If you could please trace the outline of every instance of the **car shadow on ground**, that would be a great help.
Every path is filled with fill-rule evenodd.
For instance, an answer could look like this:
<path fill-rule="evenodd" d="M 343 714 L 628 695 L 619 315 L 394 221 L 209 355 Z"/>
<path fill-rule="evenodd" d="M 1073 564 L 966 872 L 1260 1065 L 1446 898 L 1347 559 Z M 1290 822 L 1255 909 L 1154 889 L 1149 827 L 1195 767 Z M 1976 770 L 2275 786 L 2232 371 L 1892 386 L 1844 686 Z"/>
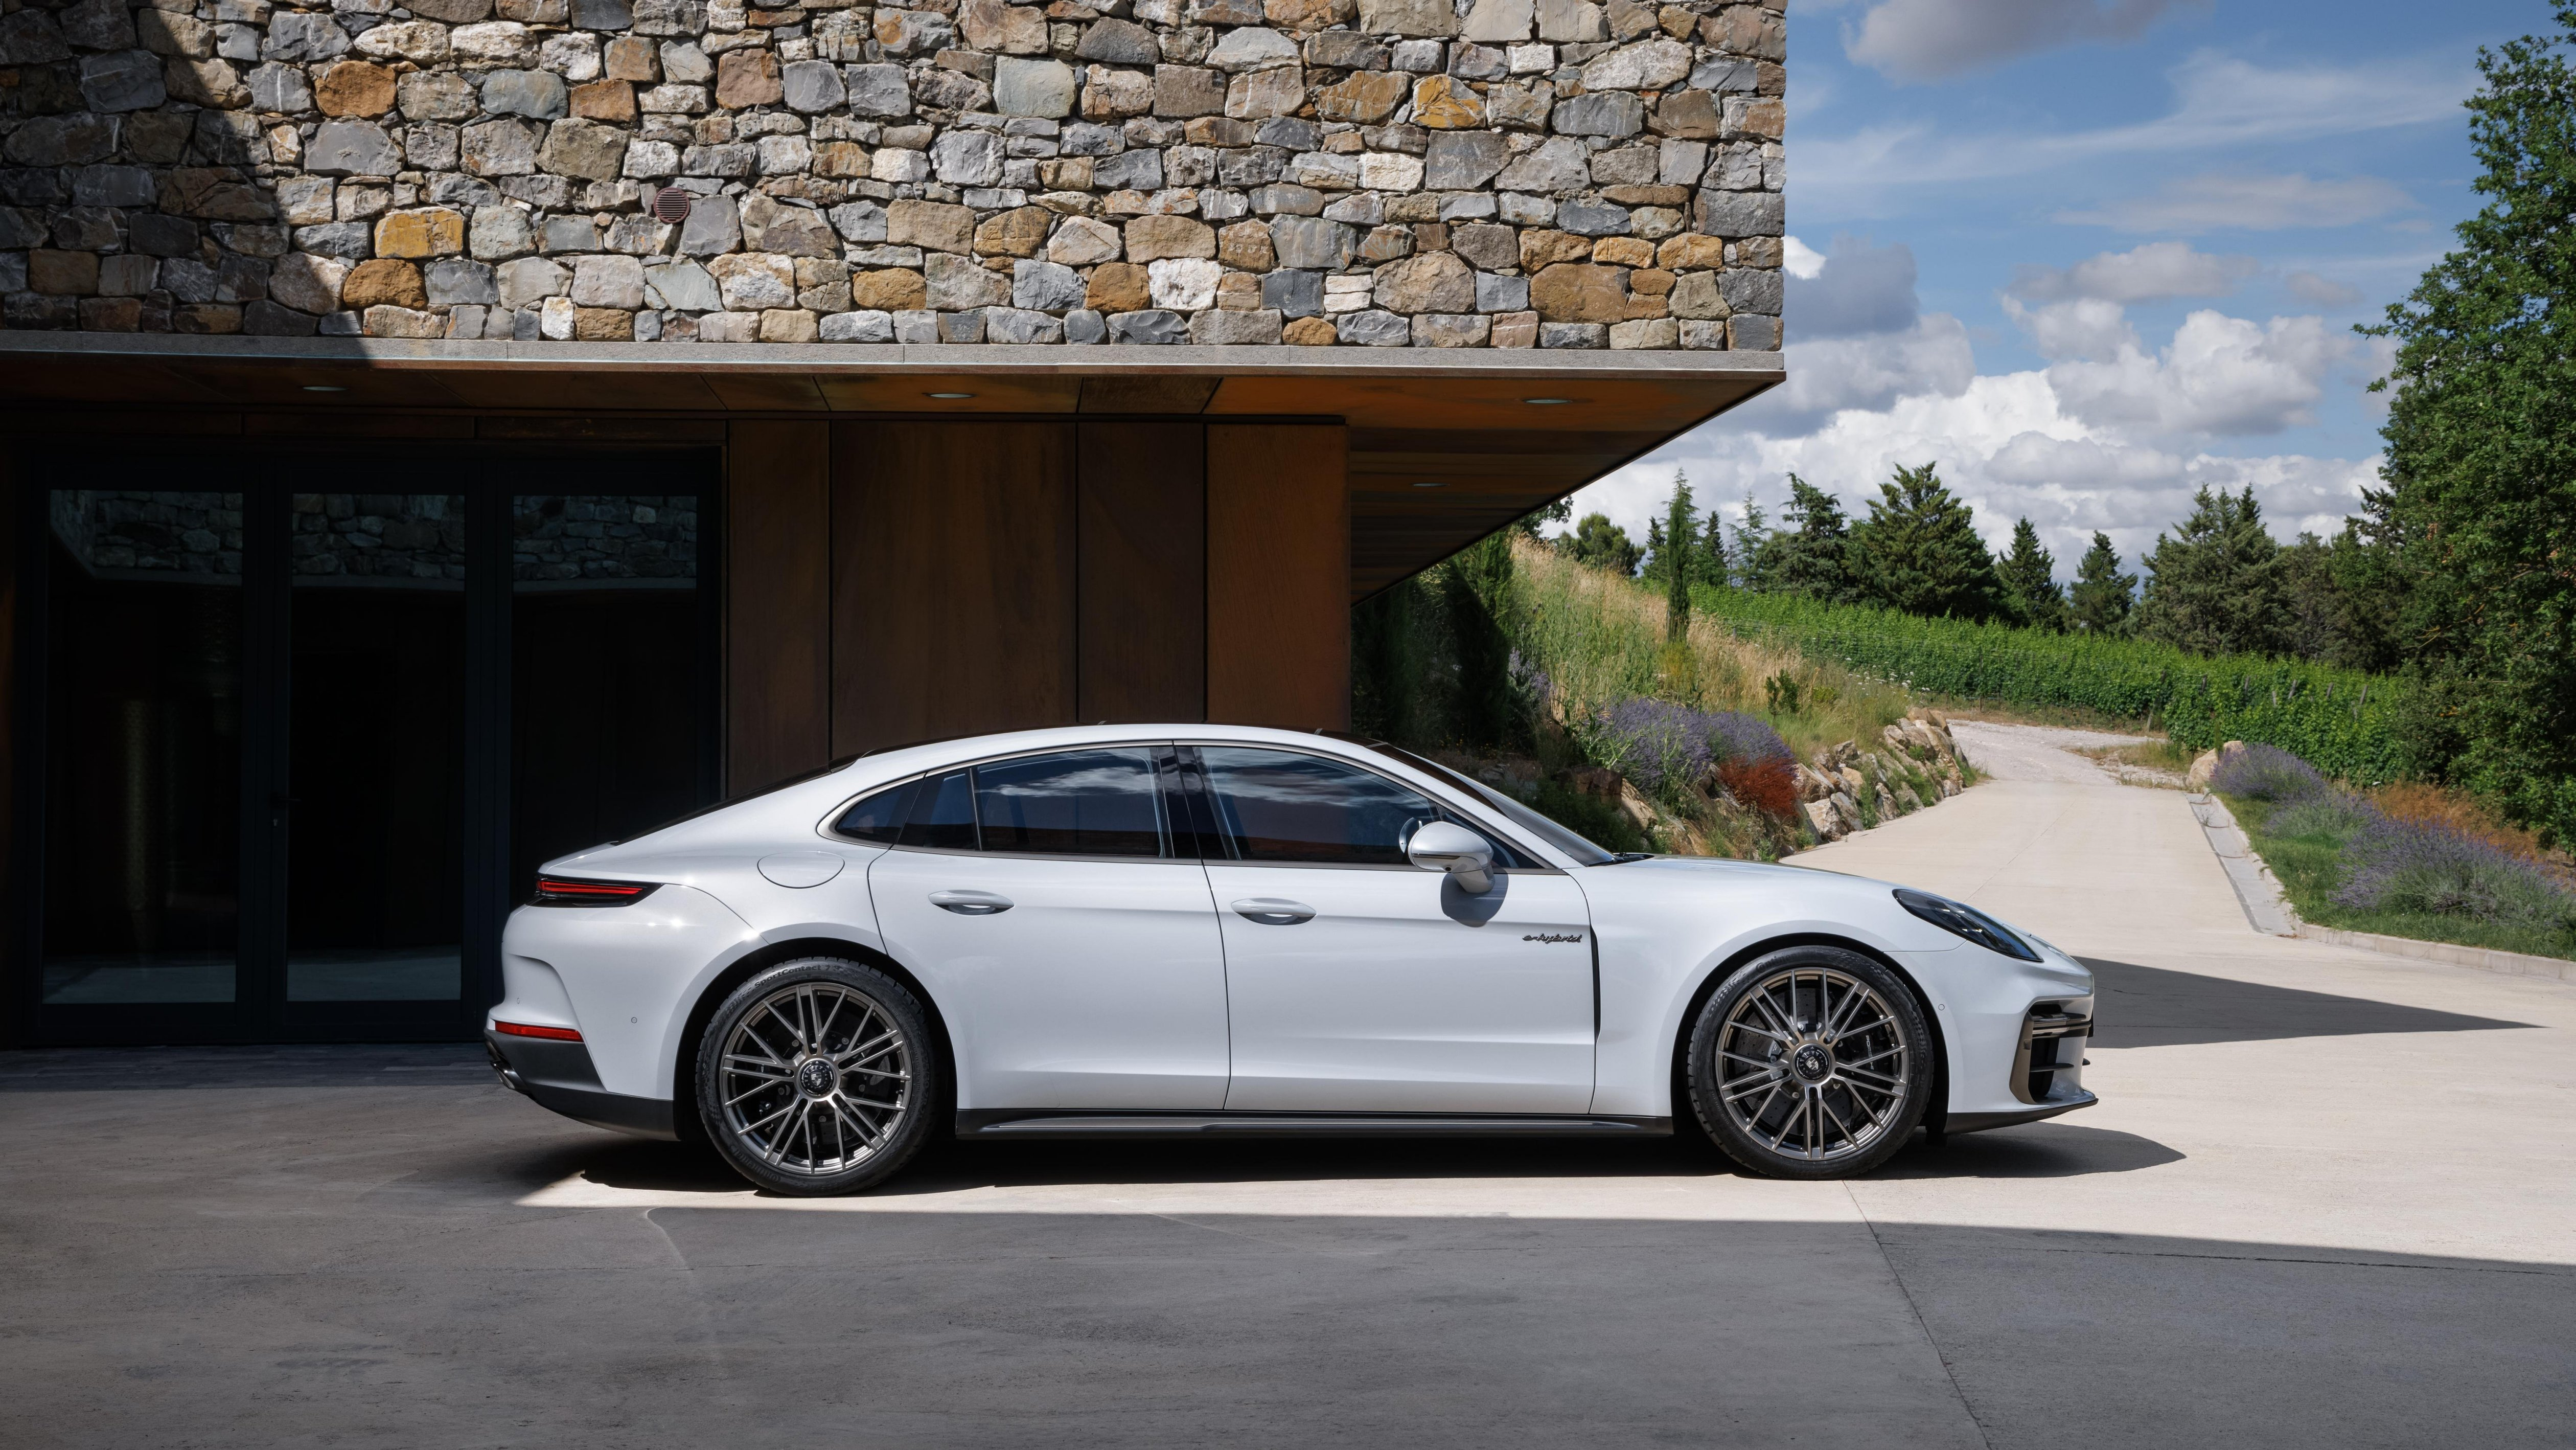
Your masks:
<path fill-rule="evenodd" d="M 2188 1045 L 2368 1034 L 2442 1032 L 2532 1028 L 2536 1025 L 2373 1000 L 2196 974 L 2105 959 L 2083 958 L 2097 976 L 2094 1047 L 2115 1048 Z"/>
<path fill-rule="evenodd" d="M 1141 1186 L 1233 1183 L 1469 1179 L 1755 1179 L 1693 1133 L 1647 1142 L 1597 1143 L 1467 1140 L 1241 1142 L 933 1143 L 908 1170 L 870 1196 L 896 1198 L 992 1187 Z M 2183 1155 L 2157 1142 L 2125 1132 L 2048 1121 L 1933 1142 L 1922 1132 L 1873 1176 L 1896 1179 L 2054 1179 L 2127 1172 L 2180 1161 Z M 742 1194 L 747 1186 L 710 1151 L 696 1146 L 632 1140 L 602 1140 L 532 1154 L 506 1172 L 530 1191 L 574 1177 L 599 1187 L 668 1193 Z"/>

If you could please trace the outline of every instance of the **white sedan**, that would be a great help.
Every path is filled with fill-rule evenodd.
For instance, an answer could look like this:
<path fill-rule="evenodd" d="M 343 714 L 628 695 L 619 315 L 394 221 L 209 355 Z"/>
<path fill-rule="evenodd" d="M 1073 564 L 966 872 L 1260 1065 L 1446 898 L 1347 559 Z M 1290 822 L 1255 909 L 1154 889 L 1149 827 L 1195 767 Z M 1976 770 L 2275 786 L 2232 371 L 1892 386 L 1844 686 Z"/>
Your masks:
<path fill-rule="evenodd" d="M 504 934 L 506 996 L 485 1034 L 501 1078 L 548 1108 L 599 1127 L 710 1142 L 747 1180 L 783 1194 L 847 1193 L 893 1175 L 939 1130 L 972 1139 L 1288 1135 L 1650 1135 L 1693 1121 L 1741 1165 L 1778 1177 L 1829 1178 L 1873 1169 L 1922 1127 L 1937 1136 L 2041 1119 L 2095 1102 L 2079 1083 L 2095 985 L 2089 969 L 2052 947 L 1955 901 L 1793 866 L 1611 854 L 1502 793 L 1401 749 L 1341 736 L 1191 725 L 1048 729 L 874 753 L 635 837 L 552 861 Z"/>

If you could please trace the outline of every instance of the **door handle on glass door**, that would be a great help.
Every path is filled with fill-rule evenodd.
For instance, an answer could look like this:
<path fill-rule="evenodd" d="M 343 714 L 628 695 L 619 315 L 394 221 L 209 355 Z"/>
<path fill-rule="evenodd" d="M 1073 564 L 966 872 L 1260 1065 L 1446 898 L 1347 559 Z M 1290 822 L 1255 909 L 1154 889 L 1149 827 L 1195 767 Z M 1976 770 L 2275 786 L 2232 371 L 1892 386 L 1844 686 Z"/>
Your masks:
<path fill-rule="evenodd" d="M 1311 920 L 1315 914 L 1314 909 L 1300 902 L 1278 898 L 1253 898 L 1231 902 L 1232 909 L 1249 920 L 1267 925 L 1293 925 Z"/>
<path fill-rule="evenodd" d="M 998 914 L 1011 908 L 1013 901 L 993 892 L 968 889 L 945 889 L 930 893 L 929 898 L 932 904 L 957 914 L 978 916 Z"/>

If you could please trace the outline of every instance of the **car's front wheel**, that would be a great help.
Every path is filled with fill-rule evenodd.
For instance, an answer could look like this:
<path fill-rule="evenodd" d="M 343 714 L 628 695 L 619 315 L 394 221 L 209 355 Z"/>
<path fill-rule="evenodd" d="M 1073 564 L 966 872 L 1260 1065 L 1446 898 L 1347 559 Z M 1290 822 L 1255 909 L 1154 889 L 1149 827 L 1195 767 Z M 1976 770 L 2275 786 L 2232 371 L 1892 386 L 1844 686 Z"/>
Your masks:
<path fill-rule="evenodd" d="M 866 964 L 834 958 L 807 958 L 767 967 L 736 988 L 710 1017 L 700 1044 L 696 1085 L 700 1116 L 709 1139 L 732 1167 L 757 1186 L 785 1194 L 812 1196 L 853 1192 L 889 1178 L 915 1154 L 932 1130 L 938 1050 L 922 1007 L 903 985 Z"/>
<path fill-rule="evenodd" d="M 1934 1061 L 1930 1032 L 1913 993 L 1888 968 L 1858 953 L 1817 944 L 1776 950 L 1742 966 L 1717 987 L 1696 1017 L 1688 1051 L 1688 1088 L 1697 1119 L 1726 1154 L 1759 1174 L 1813 1180 L 1857 1175 L 1881 1165 L 1903 1145 L 1928 1108 Z"/>

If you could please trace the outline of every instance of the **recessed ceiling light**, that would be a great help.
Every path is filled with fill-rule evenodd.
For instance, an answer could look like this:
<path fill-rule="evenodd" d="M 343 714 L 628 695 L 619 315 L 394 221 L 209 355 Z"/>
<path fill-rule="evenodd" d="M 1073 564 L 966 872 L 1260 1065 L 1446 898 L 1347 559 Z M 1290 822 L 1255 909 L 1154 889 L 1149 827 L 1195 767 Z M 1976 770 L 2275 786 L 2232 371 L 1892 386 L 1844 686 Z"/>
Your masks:
<path fill-rule="evenodd" d="M 933 399 L 946 400 L 964 400 L 976 397 L 974 393 L 964 392 L 930 392 L 925 395 Z"/>
<path fill-rule="evenodd" d="M 1418 489 L 1435 489 L 1447 486 L 1447 480 L 1418 480 L 1411 485 Z"/>
<path fill-rule="evenodd" d="M 1573 399 L 1557 397 L 1532 397 L 1521 400 L 1527 405 L 1562 405 L 1572 403 Z"/>
<path fill-rule="evenodd" d="M 302 390 L 311 392 L 330 393 L 336 393 L 345 391 L 345 387 L 334 385 L 304 385 Z"/>

